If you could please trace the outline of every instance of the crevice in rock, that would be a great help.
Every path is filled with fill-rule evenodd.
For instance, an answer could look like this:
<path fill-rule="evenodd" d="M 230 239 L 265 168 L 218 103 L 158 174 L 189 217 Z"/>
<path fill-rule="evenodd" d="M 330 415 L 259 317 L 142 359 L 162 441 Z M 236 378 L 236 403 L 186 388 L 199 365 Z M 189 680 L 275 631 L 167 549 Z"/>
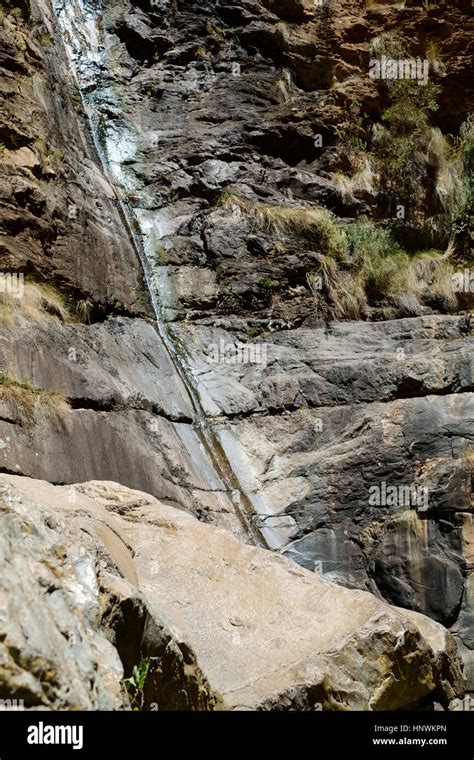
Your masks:
<path fill-rule="evenodd" d="M 106 631 L 107 636 L 116 649 L 123 664 L 125 678 L 130 676 L 134 666 L 143 661 L 148 663 L 149 669 L 144 688 L 144 710 L 157 709 L 161 711 L 188 710 L 214 710 L 220 700 L 213 692 L 197 664 L 195 655 L 185 643 L 175 640 L 168 631 L 166 625 L 150 612 L 144 600 L 139 596 L 122 598 L 104 587 L 101 591 L 103 599 L 103 610 L 101 624 Z"/>
<path fill-rule="evenodd" d="M 263 155 L 281 159 L 287 166 L 296 167 L 300 162 L 304 161 L 309 164 L 313 161 L 320 155 L 321 149 L 315 146 L 315 141 L 314 137 L 302 133 L 293 125 L 281 126 L 265 132 L 250 133 L 247 137 L 248 143 L 258 148 Z M 329 138 L 326 132 L 324 139 Z"/>
<path fill-rule="evenodd" d="M 193 419 L 185 415 L 171 415 L 166 413 L 162 408 L 152 401 L 144 399 L 141 404 L 121 402 L 114 399 L 69 398 L 68 403 L 72 410 L 77 411 L 90 411 L 112 413 L 131 411 L 142 411 L 147 412 L 173 423 L 186 424 L 190 425 L 194 423 Z"/>
<path fill-rule="evenodd" d="M 329 404 L 316 404 L 311 401 L 306 400 L 304 404 L 296 405 L 290 404 L 279 407 L 269 407 L 263 410 L 257 410 L 230 412 L 222 412 L 220 415 L 207 417 L 211 424 L 219 424 L 225 421 L 236 421 L 240 420 L 263 417 L 277 417 L 286 413 L 295 413 L 306 409 L 311 410 L 317 410 L 332 409 L 349 406 L 353 407 L 362 406 L 369 406 L 373 404 L 383 405 L 392 403 L 394 401 L 408 401 L 414 398 L 425 398 L 431 396 L 443 396 L 454 395 L 459 396 L 474 392 L 474 385 L 461 390 L 450 387 L 445 389 L 431 390 L 422 393 L 411 395 L 394 395 L 386 399 L 360 400 L 352 400 L 345 404 L 341 403 Z"/>

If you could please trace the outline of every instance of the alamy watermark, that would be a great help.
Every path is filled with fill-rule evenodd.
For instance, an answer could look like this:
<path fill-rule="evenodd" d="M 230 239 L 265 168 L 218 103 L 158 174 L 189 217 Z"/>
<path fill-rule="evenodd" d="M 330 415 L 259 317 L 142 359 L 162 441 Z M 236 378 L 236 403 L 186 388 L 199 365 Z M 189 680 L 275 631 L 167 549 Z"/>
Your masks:
<path fill-rule="evenodd" d="M 408 507 L 426 509 L 428 506 L 428 489 L 426 486 L 406 485 L 390 485 L 384 481 L 377 485 L 370 486 L 369 491 L 369 498 L 368 502 L 370 506 Z"/>
<path fill-rule="evenodd" d="M 453 292 L 474 293 L 474 270 L 464 269 L 464 270 L 453 273 L 452 278 L 452 286 Z"/>
<path fill-rule="evenodd" d="M 25 708 L 23 699 L 0 699 L 0 711 L 23 711 Z"/>
<path fill-rule="evenodd" d="M 252 343 L 246 344 L 238 342 L 234 343 L 227 343 L 223 338 L 217 343 L 213 343 L 208 346 L 208 356 L 211 362 L 231 365 L 244 364 L 256 364 L 267 365 L 267 345 L 263 343 Z"/>
<path fill-rule="evenodd" d="M 71 745 L 73 750 L 81 750 L 84 745 L 84 730 L 82 725 L 51 725 L 45 724 L 42 720 L 37 724 L 28 726 L 27 743 L 31 745 Z"/>
<path fill-rule="evenodd" d="M 418 85 L 426 86 L 428 84 L 429 72 L 429 61 L 426 59 L 392 59 L 382 54 L 381 58 L 374 58 L 369 61 L 369 77 L 373 80 L 402 80 L 406 79 L 416 81 Z"/>
<path fill-rule="evenodd" d="M 15 298 L 22 298 L 24 294 L 24 273 L 0 272 L 0 295 L 2 293 L 11 295 Z"/>

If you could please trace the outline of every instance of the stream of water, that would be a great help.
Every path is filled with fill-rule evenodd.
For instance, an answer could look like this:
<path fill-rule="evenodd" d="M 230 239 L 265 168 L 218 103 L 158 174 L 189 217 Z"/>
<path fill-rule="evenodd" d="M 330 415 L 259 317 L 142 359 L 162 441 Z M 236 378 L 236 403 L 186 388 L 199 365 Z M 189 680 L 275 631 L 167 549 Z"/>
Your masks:
<path fill-rule="evenodd" d="M 132 129 L 125 124 L 120 107 L 109 80 L 103 18 L 103 0 L 38 0 L 47 29 L 59 45 L 63 45 L 69 60 L 70 71 L 75 81 L 89 125 L 89 130 L 101 168 L 115 192 L 118 211 L 143 268 L 155 315 L 158 332 L 175 368 L 185 387 L 194 411 L 194 427 L 204 450 L 207 454 L 220 481 L 231 498 L 236 511 L 250 538 L 255 544 L 278 550 L 287 542 L 278 529 L 264 524 L 268 513 L 259 496 L 244 488 L 218 438 L 209 423 L 203 410 L 184 357 L 178 346 L 170 336 L 163 318 L 159 289 L 151 267 L 152 244 L 156 243 L 157 220 L 150 221 L 150 212 L 143 208 L 132 208 L 127 199 L 127 193 L 137 191 L 133 178 L 123 170 L 123 161 L 137 157 L 137 146 Z M 108 123 L 104 110 L 117 116 L 112 123 Z M 50 14 L 46 10 L 46 2 L 50 2 Z"/>

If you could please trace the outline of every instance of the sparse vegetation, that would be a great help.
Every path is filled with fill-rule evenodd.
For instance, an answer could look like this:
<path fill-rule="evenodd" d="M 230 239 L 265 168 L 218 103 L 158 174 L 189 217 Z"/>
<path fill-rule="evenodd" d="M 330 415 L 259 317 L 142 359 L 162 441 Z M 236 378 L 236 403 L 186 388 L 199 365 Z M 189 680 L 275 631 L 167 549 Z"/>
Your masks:
<path fill-rule="evenodd" d="M 449 142 L 439 129 L 431 129 L 431 141 L 429 147 L 431 162 L 436 171 L 435 188 L 437 198 L 448 225 L 465 209 L 468 198 L 468 188 L 466 184 L 464 173 L 464 166 L 462 152 Z"/>
<path fill-rule="evenodd" d="M 342 255 L 344 251 L 344 236 L 335 216 L 329 211 L 323 207 L 285 207 L 274 205 L 265 205 L 254 203 L 235 194 L 226 192 L 220 197 L 218 204 L 227 208 L 237 208 L 251 220 L 254 228 L 281 239 L 286 236 L 291 236 L 303 239 L 323 250 L 330 255 Z"/>
<path fill-rule="evenodd" d="M 427 45 L 425 54 L 428 61 L 432 70 L 438 73 L 442 67 L 441 55 L 437 44 L 433 40 L 429 40 Z"/>
<path fill-rule="evenodd" d="M 438 251 L 427 251 L 410 255 L 397 243 L 388 229 L 363 218 L 350 224 L 342 224 L 325 208 L 287 207 L 259 204 L 227 192 L 219 200 L 219 205 L 233 210 L 237 209 L 251 221 L 252 227 L 274 238 L 275 242 L 284 240 L 303 243 L 319 254 L 320 266 L 307 274 L 307 283 L 320 307 L 328 304 L 331 317 L 355 319 L 368 316 L 374 308 L 387 318 L 402 314 L 412 315 L 421 313 L 424 303 L 445 311 L 454 311 L 458 304 L 452 288 L 451 277 L 453 272 L 452 249 L 445 253 Z M 268 279 L 262 282 L 262 288 L 272 291 L 280 284 Z"/>
<path fill-rule="evenodd" d="M 19 420 L 22 425 L 28 428 L 33 427 L 42 417 L 57 426 L 61 423 L 69 407 L 66 400 L 62 395 L 43 388 L 38 388 L 25 379 L 21 380 L 16 380 L 4 372 L 0 372 L 0 401 L 4 402 L 11 411 L 12 415 Z"/>
<path fill-rule="evenodd" d="M 37 34 L 37 39 L 39 43 L 42 47 L 48 47 L 52 45 L 54 41 L 53 38 L 50 33 L 46 31 L 42 31 Z"/>
<path fill-rule="evenodd" d="M 70 91 L 70 99 L 72 104 L 74 108 L 79 108 L 82 104 L 81 96 L 79 91 L 77 88 Z"/>
<path fill-rule="evenodd" d="M 324 261 L 321 270 L 325 291 L 332 306 L 332 312 L 335 318 L 359 318 L 368 314 L 370 308 L 375 307 L 382 310 L 387 318 L 399 314 L 420 314 L 423 304 L 429 304 L 444 311 L 454 311 L 458 305 L 452 289 L 451 277 L 454 269 L 449 252 L 429 251 L 409 255 L 396 243 L 387 229 L 378 227 L 369 221 L 359 221 L 347 226 L 346 235 L 350 265 L 341 267 L 335 260 Z"/>
<path fill-rule="evenodd" d="M 436 99 L 440 88 L 431 82 L 421 88 L 416 81 L 406 79 L 392 82 L 389 93 L 390 104 L 381 115 L 385 125 L 375 131 L 373 143 L 374 157 L 379 171 L 382 190 L 387 194 L 389 203 L 393 205 L 403 203 L 410 207 L 423 203 L 427 187 L 427 161 L 429 157 L 432 134 L 428 115 L 438 109 Z"/>
<path fill-rule="evenodd" d="M 170 191 L 168 199 L 171 204 L 175 203 L 182 199 L 184 196 L 185 198 L 185 192 L 183 188 L 175 188 Z"/>
<path fill-rule="evenodd" d="M 49 148 L 46 143 L 42 138 L 37 138 L 35 141 L 35 146 L 41 159 L 43 166 L 53 168 L 63 160 L 64 156 L 63 152 L 61 148 Z"/>
<path fill-rule="evenodd" d="M 368 156 L 365 154 L 361 168 L 357 169 L 351 176 L 337 172 L 331 176 L 331 180 L 340 194 L 343 201 L 347 203 L 355 201 L 355 193 L 363 192 L 372 195 L 375 193 L 374 184 L 374 169 Z"/>
<path fill-rule="evenodd" d="M 166 265 L 169 261 L 169 255 L 167 251 L 166 251 L 164 247 L 158 247 L 155 253 L 154 259 L 156 264 L 159 265 Z"/>
<path fill-rule="evenodd" d="M 81 299 L 77 302 L 76 307 L 76 314 L 80 322 L 86 324 L 90 324 L 91 320 L 92 310 L 93 305 L 90 299 Z"/>
<path fill-rule="evenodd" d="M 208 60 L 212 59 L 212 54 L 210 50 L 204 45 L 201 45 L 197 47 L 195 55 L 200 60 Z"/>
<path fill-rule="evenodd" d="M 333 319 L 358 319 L 365 315 L 367 310 L 367 299 L 363 288 L 360 283 L 359 278 L 355 278 L 351 273 L 340 268 L 337 262 L 330 256 L 323 259 L 319 269 L 310 274 L 309 284 L 315 276 L 321 279 L 321 289 L 311 288 L 318 308 L 329 308 L 329 313 Z"/>
<path fill-rule="evenodd" d="M 92 316 L 93 304 L 89 298 L 80 299 L 76 302 L 72 297 L 66 295 L 51 284 L 35 281 L 26 277 L 24 283 L 24 287 L 21 297 L 8 292 L 0 292 L 0 324 L 8 327 L 13 325 L 17 320 L 22 318 L 34 323 L 40 323 L 46 320 L 55 320 L 65 323 L 77 321 L 90 324 Z"/>
<path fill-rule="evenodd" d="M 123 679 L 123 683 L 126 691 L 133 711 L 139 711 L 143 710 L 145 697 L 144 690 L 150 667 L 150 660 L 142 660 L 139 664 L 134 666 L 132 671 L 132 675 L 128 678 Z"/>
<path fill-rule="evenodd" d="M 214 25 L 212 22 L 208 21 L 206 25 L 207 33 L 212 36 L 217 38 L 221 38 L 225 37 L 225 31 L 223 27 L 218 25 Z"/>
<path fill-rule="evenodd" d="M 408 276 L 409 262 L 408 256 L 393 240 L 389 231 L 383 228 L 376 228 L 370 221 L 349 225 L 346 232 L 352 266 L 358 274 L 369 302 L 375 303 L 381 300 L 394 298 L 406 285 Z"/>
<path fill-rule="evenodd" d="M 411 232 L 417 227 L 426 245 L 445 248 L 454 237 L 456 242 L 456 256 L 466 261 L 471 256 L 472 238 L 469 233 L 469 224 L 472 214 L 473 184 L 472 180 L 474 133 L 473 119 L 469 117 L 461 128 L 459 139 L 445 134 L 430 123 L 432 114 L 438 109 L 438 99 L 441 88 L 430 79 L 421 87 L 416 80 L 408 78 L 379 83 L 381 97 L 388 97 L 388 103 L 382 114 L 381 122 L 371 124 L 362 118 L 358 104 L 352 101 L 349 108 L 351 123 L 344 123 L 335 130 L 339 144 L 331 179 L 343 202 L 348 204 L 374 197 L 382 214 L 394 219 L 409 219 Z M 372 55 L 400 60 L 411 59 L 404 43 L 394 32 L 381 35 L 372 41 Z M 426 54 L 432 69 L 437 70 L 442 66 L 440 54 L 435 42 L 428 40 L 426 44 Z M 403 239 L 403 224 L 398 224 L 398 233 Z M 413 251 L 413 234 L 406 243 Z"/>
<path fill-rule="evenodd" d="M 372 40 L 372 47 L 373 53 L 379 57 L 383 55 L 394 58 L 394 59 L 403 58 L 406 56 L 406 49 L 403 42 L 394 32 L 390 31 L 391 32 L 384 32 Z"/>
<path fill-rule="evenodd" d="M 15 321 L 15 317 L 20 315 L 32 322 L 41 322 L 47 319 L 54 319 L 64 322 L 70 321 L 70 316 L 65 297 L 56 289 L 52 286 L 44 283 L 39 283 L 26 280 L 24 284 L 24 291 L 21 299 L 10 293 L 0 293 L 0 323 L 8 326 Z"/>

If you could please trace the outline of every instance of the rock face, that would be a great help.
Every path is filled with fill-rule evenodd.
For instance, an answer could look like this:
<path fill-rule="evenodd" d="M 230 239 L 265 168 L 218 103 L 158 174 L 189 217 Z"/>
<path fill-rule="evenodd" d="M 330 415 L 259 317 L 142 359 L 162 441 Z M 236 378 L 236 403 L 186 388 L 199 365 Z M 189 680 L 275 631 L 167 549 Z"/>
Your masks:
<path fill-rule="evenodd" d="M 398 605 L 425 613 L 454 630 L 472 674 L 472 603 L 471 586 L 473 367 L 470 317 L 438 315 L 430 307 L 407 309 L 412 318 L 372 322 L 322 323 L 306 278 L 325 251 L 289 234 L 276 242 L 269 230 L 258 229 L 240 205 L 220 202 L 225 194 L 272 207 L 295 209 L 302 203 L 324 204 L 344 216 L 373 211 L 374 200 L 355 189 L 353 201 L 345 203 L 332 179 L 337 125 L 350 115 L 350 97 L 356 97 L 361 111 L 374 116 L 384 108 L 379 90 L 365 78 L 372 39 L 403 21 L 411 28 L 412 52 L 420 55 L 434 35 L 456 51 L 462 40 L 454 21 L 465 11 L 453 9 L 447 23 L 410 5 L 401 11 L 386 6 L 361 13 L 356 4 L 324 11 L 303 3 L 248 3 L 239 10 L 214 2 L 179 9 L 171 3 L 148 7 L 127 1 L 103 6 L 105 56 L 93 45 L 83 54 L 77 23 L 60 0 L 54 5 L 58 23 L 71 37 L 70 53 L 82 83 L 96 82 L 90 103 L 102 113 L 102 145 L 113 175 L 128 194 L 153 276 L 152 283 L 169 323 L 168 334 L 179 349 L 204 411 L 254 515 L 256 525 L 267 545 L 343 584 L 367 589 Z M 417 488 L 429 494 L 429 508 L 409 502 L 370 503 L 371 492 L 390 488 Z M 454 98 L 441 104 L 443 122 L 458 126 L 462 118 Z M 455 87 L 453 69 L 443 69 L 443 88 Z M 94 19 L 94 8 L 84 2 L 84 17 Z M 324 151 L 316 149 L 315 133 L 323 136 Z M 460 54 L 455 76 L 465 67 Z"/>
<path fill-rule="evenodd" d="M 248 535 L 241 516 L 243 497 L 230 499 L 236 488 L 219 446 L 195 424 L 198 413 L 167 345 L 158 331 L 137 243 L 125 216 L 123 195 L 102 169 L 82 104 L 82 96 L 64 50 L 46 29 L 51 10 L 48 3 L 25 2 L 21 7 L 9 2 L 2 13 L 2 91 L 6 106 L 1 129 L 1 273 L 29 275 L 35 283 L 52 283 L 67 307 L 67 317 L 44 303 L 34 313 L 21 297 L 13 302 L 18 308 L 12 312 L 2 304 L 0 324 L 0 371 L 10 378 L 61 393 L 68 402 L 60 417 L 37 414 L 35 424 L 27 426 L 7 397 L 0 398 L 0 467 L 5 471 L 35 475 L 59 483 L 106 477 L 152 493 L 229 528 L 244 538 Z"/>
<path fill-rule="evenodd" d="M 166 709 L 211 709 L 216 702 L 195 664 L 194 655 L 185 648 L 158 614 L 152 616 L 139 590 L 136 571 L 131 550 L 117 531 L 119 527 L 97 504 L 66 488 L 57 489 L 44 482 L 3 476 L 0 488 L 0 518 L 3 526 L 0 553 L 2 563 L 0 621 L 1 636 L 0 665 L 0 694 L 2 698 L 23 699 L 26 708 L 47 708 L 75 710 L 110 710 L 131 709 L 121 680 L 144 655 L 156 659 L 153 696 Z"/>
<path fill-rule="evenodd" d="M 157 702 L 159 709 L 273 709 L 388 710 L 448 702 L 460 693 L 464 684 L 452 637 L 442 626 L 418 614 L 396 609 L 364 592 L 342 588 L 266 550 L 246 546 L 225 531 L 205 525 L 143 493 L 105 482 L 90 482 L 67 488 L 15 476 L 0 476 L 1 522 L 2 592 L 0 693 L 26 698 L 26 704 L 82 708 L 121 707 L 119 653 L 127 671 L 143 655 L 152 662 L 146 689 L 147 703 Z"/>
<path fill-rule="evenodd" d="M 169 708 L 270 707 L 384 708 L 452 698 L 458 676 L 441 685 L 442 657 L 452 658 L 450 637 L 438 648 L 431 642 L 449 627 L 463 657 L 471 687 L 474 682 L 472 488 L 474 391 L 471 302 L 427 294 L 419 300 L 402 299 L 395 310 L 370 301 L 358 319 L 334 321 L 335 303 L 320 305 L 310 279 L 328 257 L 328 245 L 274 224 L 257 224 L 244 203 L 284 213 L 322 206 L 337 214 L 342 225 L 361 215 L 388 222 L 408 250 L 447 245 L 436 226 L 440 211 L 431 166 L 424 203 L 408 208 L 408 219 L 397 227 L 373 167 L 369 180 L 341 187 L 336 177 L 352 172 L 340 150 L 348 134 L 360 142 L 380 129 L 388 97 L 366 74 L 375 45 L 387 33 L 400 32 L 412 56 L 430 57 L 430 71 L 441 90 L 432 123 L 455 136 L 465 118 L 464 92 L 469 84 L 468 1 L 428 8 L 409 0 L 404 5 L 314 2 L 310 0 L 204 0 L 182 3 L 171 0 L 5 0 L 1 14 L 0 84 L 3 100 L 0 145 L 1 206 L 0 272 L 28 274 L 24 299 L 0 301 L 0 470 L 20 489 L 18 474 L 59 484 L 45 500 L 58 499 L 53 518 L 61 522 L 68 484 L 109 480 L 151 495 L 137 497 L 110 485 L 110 505 L 127 544 L 143 547 L 125 568 L 100 567 L 104 540 L 96 525 L 113 517 L 99 508 L 104 494 L 99 486 L 83 487 L 93 537 L 70 536 L 87 554 L 88 575 L 96 577 L 89 602 L 68 599 L 67 584 L 79 587 L 73 556 L 65 553 L 63 589 L 56 597 L 71 628 L 83 642 L 78 664 L 67 660 L 57 685 L 44 686 L 45 664 L 61 638 L 47 640 L 36 673 L 30 657 L 7 665 L 32 704 L 95 708 L 122 705 L 119 655 L 128 673 L 143 651 L 161 659 L 163 640 L 172 653 L 155 679 L 155 698 Z M 227 551 L 239 584 L 253 583 L 262 619 L 247 626 L 245 610 L 256 603 L 229 584 L 221 599 L 223 622 L 211 617 L 217 567 L 227 574 Z M 18 561 L 42 563 L 56 540 L 35 510 L 32 523 L 22 509 L 9 517 L 13 531 L 39 532 L 38 544 L 26 546 Z M 312 615 L 347 604 L 354 615 L 332 640 L 323 612 L 316 633 Z M 259 553 L 201 525 L 172 507 L 229 530 L 243 542 L 264 544 L 287 558 Z M 301 644 L 302 661 L 290 661 L 290 640 L 283 630 L 274 640 L 267 626 L 276 614 Z M 156 541 L 171 566 L 157 585 L 149 541 Z M 178 528 L 179 550 L 152 522 L 156 509 Z M 81 688 L 102 646 L 102 663 L 92 692 Z M 286 598 L 277 614 L 262 590 L 267 582 Z M 388 666 L 399 669 L 411 697 L 392 686 Z M 44 607 L 45 620 L 60 624 L 54 601 Z M 357 651 L 372 663 L 361 675 L 355 660 Z M 182 547 L 203 570 L 193 576 Z M 28 582 L 41 594 L 40 575 L 31 571 Z M 227 671 L 225 654 L 234 633 L 236 643 Z M 252 555 L 256 572 L 250 578 L 243 564 Z M 173 584 L 182 590 L 182 603 L 173 603 Z M 406 670 L 412 654 L 422 675 Z M 133 643 L 126 640 L 129 627 L 140 631 Z M 177 640 L 162 614 L 178 625 Z M 207 562 L 207 541 L 216 551 Z M 297 613 L 307 622 L 293 628 Z"/>

